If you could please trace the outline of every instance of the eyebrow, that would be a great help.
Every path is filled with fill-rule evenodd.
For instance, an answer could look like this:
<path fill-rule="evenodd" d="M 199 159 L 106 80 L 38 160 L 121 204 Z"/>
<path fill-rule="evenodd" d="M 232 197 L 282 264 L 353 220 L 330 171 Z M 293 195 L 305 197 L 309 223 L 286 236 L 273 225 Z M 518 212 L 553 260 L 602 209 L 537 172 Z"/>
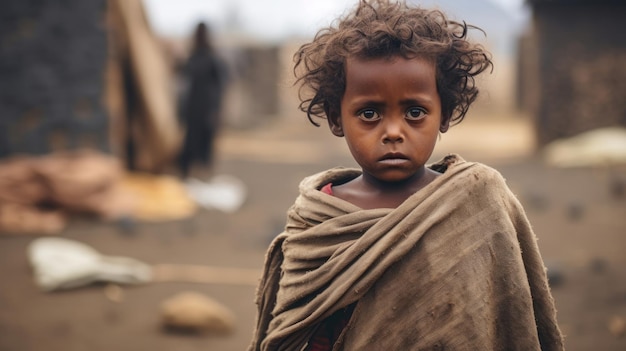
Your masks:
<path fill-rule="evenodd" d="M 416 103 L 422 105 L 428 105 L 433 104 L 433 99 L 423 96 L 415 98 L 408 98 L 400 100 L 400 103 L 403 105 L 415 104 Z"/>
<path fill-rule="evenodd" d="M 378 105 L 382 104 L 382 99 L 379 99 L 372 96 L 364 96 L 352 100 L 352 105 Z"/>
<path fill-rule="evenodd" d="M 429 105 L 433 103 L 433 99 L 425 97 L 419 97 L 417 98 L 408 98 L 400 100 L 398 104 L 405 105 L 417 104 L 420 105 Z M 373 97 L 364 97 L 353 100 L 352 105 L 370 105 L 377 106 L 382 105 L 385 103 Z"/>

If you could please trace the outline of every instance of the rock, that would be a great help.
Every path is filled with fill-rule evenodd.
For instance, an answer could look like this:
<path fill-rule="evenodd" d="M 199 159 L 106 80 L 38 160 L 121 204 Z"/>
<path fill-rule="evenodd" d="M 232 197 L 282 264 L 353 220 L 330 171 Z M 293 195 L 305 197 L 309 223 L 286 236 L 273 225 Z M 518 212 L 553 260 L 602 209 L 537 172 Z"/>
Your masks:
<path fill-rule="evenodd" d="M 549 201 L 547 197 L 543 194 L 536 192 L 526 192 L 523 197 L 524 201 L 528 206 L 530 208 L 540 211 L 546 211 L 549 207 Z"/>
<path fill-rule="evenodd" d="M 608 324 L 608 328 L 612 335 L 613 335 L 618 338 L 623 336 L 626 332 L 626 322 L 624 318 L 617 316 L 613 316 L 615 317 L 612 317 Z"/>
<path fill-rule="evenodd" d="M 104 289 L 104 293 L 106 297 L 108 300 L 116 303 L 120 303 L 123 301 L 124 297 L 124 292 L 122 288 L 118 285 L 116 284 L 107 284 Z"/>
<path fill-rule="evenodd" d="M 626 180 L 618 178 L 614 176 L 609 180 L 609 192 L 612 198 L 617 199 L 621 199 L 625 197 L 626 193 Z"/>
<path fill-rule="evenodd" d="M 164 301 L 161 306 L 163 326 L 168 330 L 207 334 L 227 334 L 233 332 L 235 325 L 235 318 L 233 313 L 227 308 L 211 298 L 202 294 L 194 292 L 182 292 Z"/>
<path fill-rule="evenodd" d="M 601 274 L 607 271 L 608 266 L 608 262 L 604 259 L 599 257 L 595 257 L 590 261 L 589 266 L 590 270 L 594 273 L 597 274 Z"/>
<path fill-rule="evenodd" d="M 584 215 L 586 210 L 584 205 L 583 205 L 579 203 L 570 203 L 567 207 L 566 213 L 569 220 L 573 222 L 576 221 L 580 220 Z"/>

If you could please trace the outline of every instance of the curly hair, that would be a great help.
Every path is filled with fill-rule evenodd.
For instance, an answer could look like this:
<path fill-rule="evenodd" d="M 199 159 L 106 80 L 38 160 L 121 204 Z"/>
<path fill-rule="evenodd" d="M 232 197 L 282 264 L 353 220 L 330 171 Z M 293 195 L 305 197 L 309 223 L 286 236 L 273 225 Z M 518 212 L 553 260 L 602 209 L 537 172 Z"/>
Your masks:
<path fill-rule="evenodd" d="M 437 89 L 441 100 L 443 120 L 452 123 L 460 123 L 479 93 L 474 77 L 493 66 L 490 54 L 483 47 L 468 40 L 468 29 L 482 29 L 467 24 L 449 20 L 442 11 L 411 7 L 404 2 L 392 2 L 388 0 L 360 0 L 354 11 L 342 18 L 335 24 L 320 30 L 311 42 L 302 45 L 294 55 L 296 84 L 300 84 L 299 90 L 300 108 L 314 125 L 320 126 L 312 117 L 333 118 L 339 115 L 341 100 L 345 91 L 345 61 L 350 57 L 372 59 L 399 56 L 409 59 L 419 57 L 433 60 L 436 64 L 436 75 Z"/>

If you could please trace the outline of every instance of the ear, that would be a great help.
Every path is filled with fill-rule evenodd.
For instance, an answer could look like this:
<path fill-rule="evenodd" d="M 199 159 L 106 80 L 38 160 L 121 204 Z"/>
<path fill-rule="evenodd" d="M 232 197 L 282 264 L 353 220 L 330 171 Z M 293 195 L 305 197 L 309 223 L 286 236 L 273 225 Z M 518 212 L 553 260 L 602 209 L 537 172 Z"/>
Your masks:
<path fill-rule="evenodd" d="M 327 120 L 332 134 L 338 137 L 343 137 L 344 135 L 342 126 L 340 113 L 336 111 L 330 110 L 327 114 Z"/>
<path fill-rule="evenodd" d="M 449 129 L 449 125 L 450 119 L 446 117 L 443 117 L 441 122 L 439 130 L 441 133 L 445 133 Z"/>

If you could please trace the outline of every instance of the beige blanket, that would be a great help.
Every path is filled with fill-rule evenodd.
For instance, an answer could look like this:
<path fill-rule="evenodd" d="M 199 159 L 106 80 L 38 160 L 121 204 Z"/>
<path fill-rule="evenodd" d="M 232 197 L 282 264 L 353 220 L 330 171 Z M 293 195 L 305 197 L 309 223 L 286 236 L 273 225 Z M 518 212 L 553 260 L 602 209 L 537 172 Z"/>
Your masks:
<path fill-rule="evenodd" d="M 288 213 L 287 229 L 273 241 L 267 254 L 264 273 L 257 292 L 258 315 L 257 326 L 249 350 L 303 350 L 318 324 L 335 311 L 358 301 L 350 321 L 334 350 L 563 350 L 563 341 L 556 322 L 556 313 L 534 234 L 519 203 L 510 191 L 500 173 L 481 164 L 466 162 L 456 156 L 450 156 L 431 167 L 445 173 L 395 209 L 365 210 L 317 190 L 327 182 L 340 183 L 358 175 L 360 171 L 351 169 L 333 169 L 304 179 L 300 187 L 300 195 Z"/>

